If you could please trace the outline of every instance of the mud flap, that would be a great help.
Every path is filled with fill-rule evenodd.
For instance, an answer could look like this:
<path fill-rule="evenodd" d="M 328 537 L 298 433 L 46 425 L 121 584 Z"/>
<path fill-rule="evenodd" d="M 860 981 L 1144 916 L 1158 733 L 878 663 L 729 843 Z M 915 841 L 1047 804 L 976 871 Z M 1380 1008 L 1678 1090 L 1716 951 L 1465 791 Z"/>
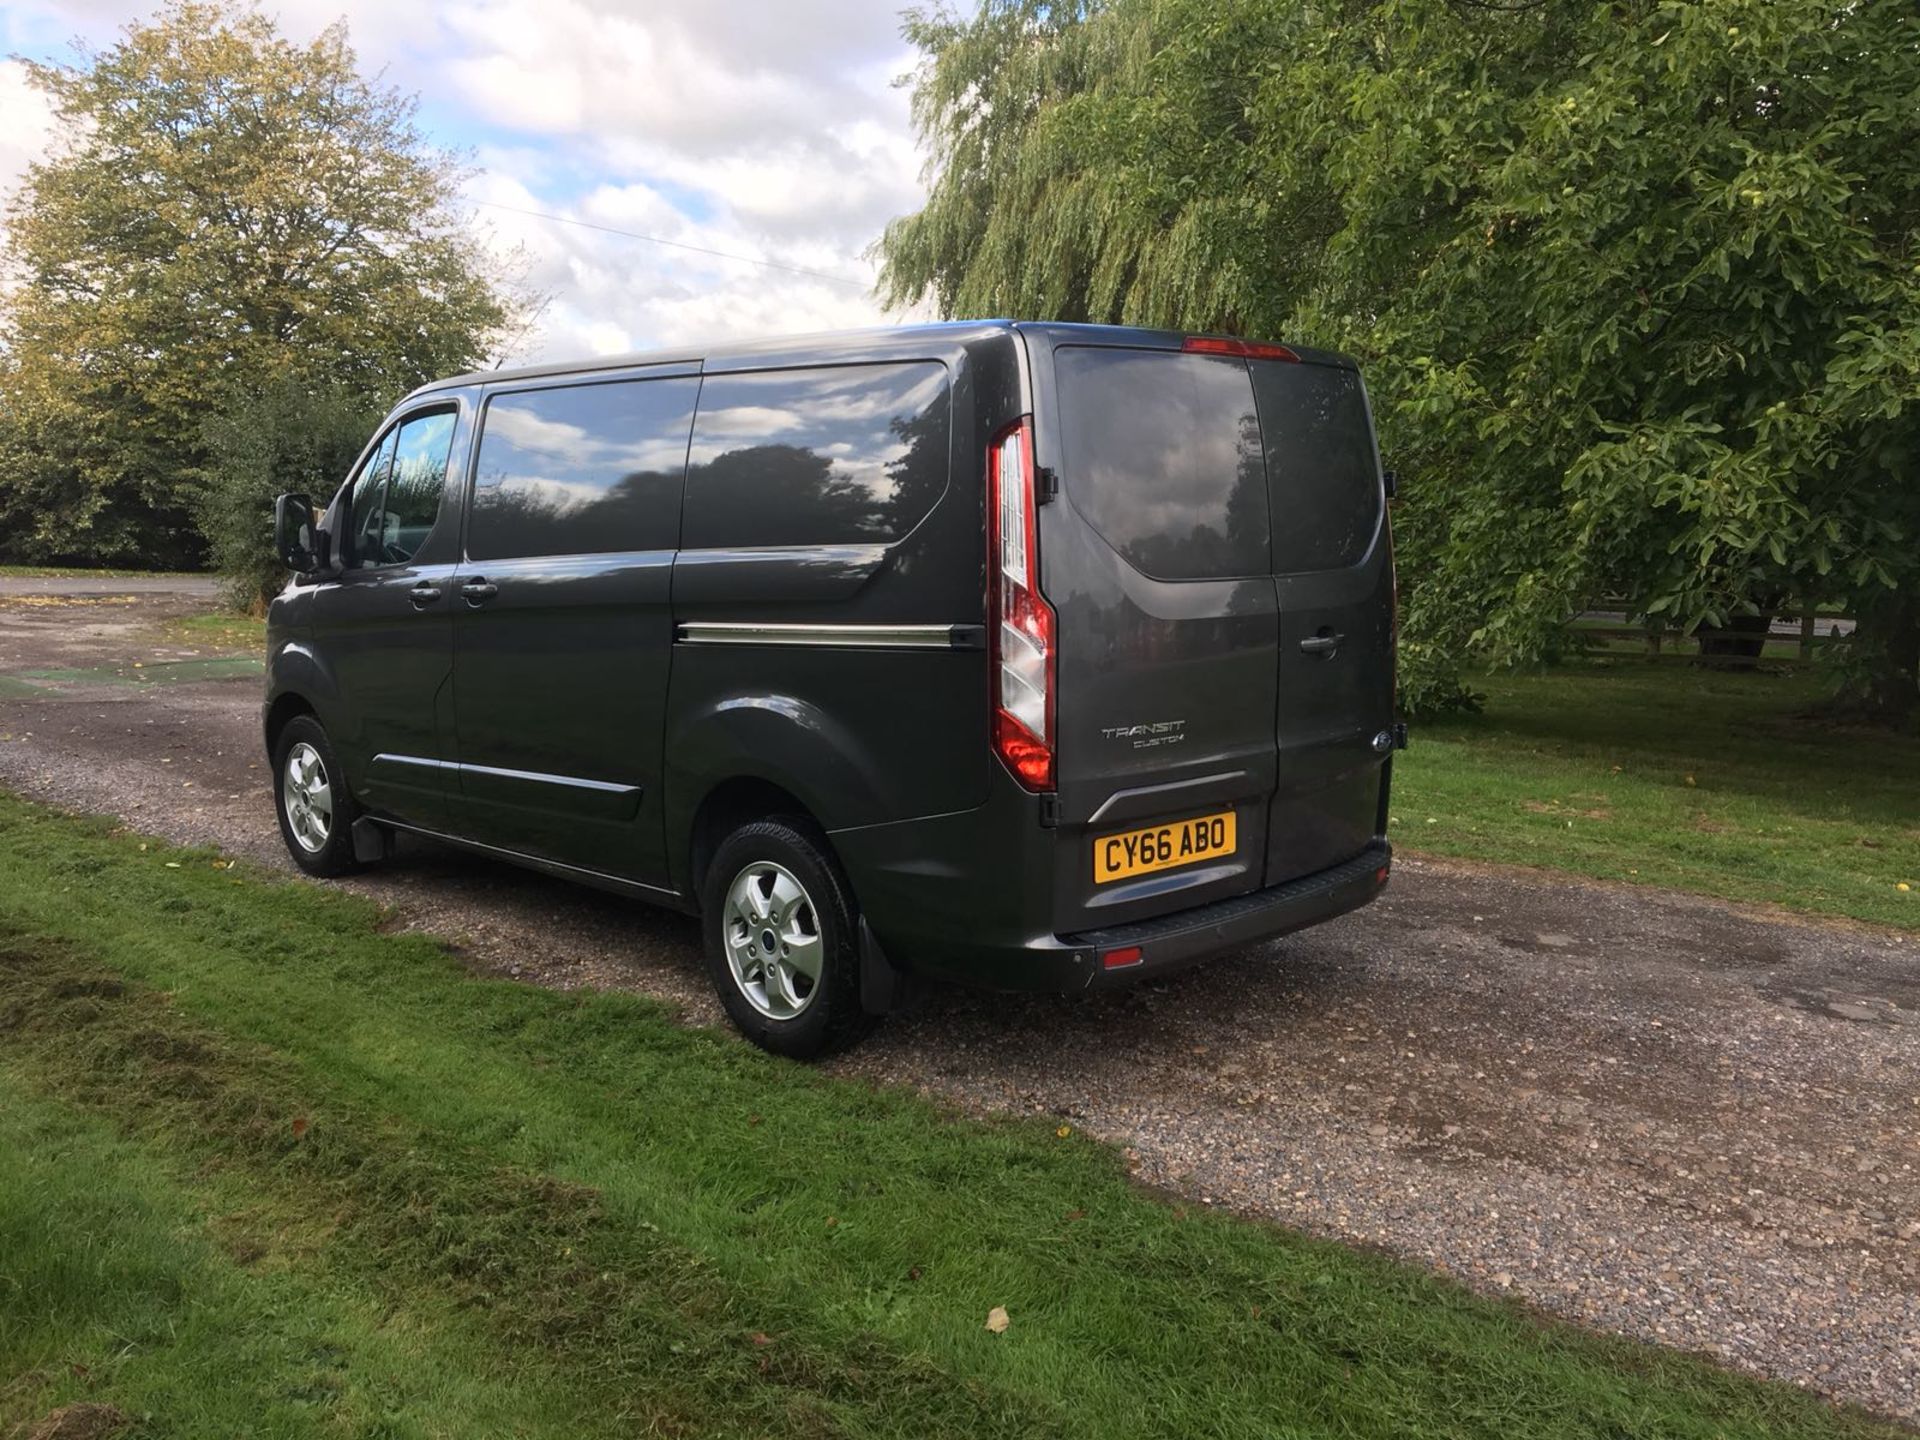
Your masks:
<path fill-rule="evenodd" d="M 887 959 L 865 918 L 861 916 L 858 922 L 857 941 L 860 971 L 860 1000 L 863 1011 L 872 1015 L 885 1015 L 902 1008 L 909 996 L 908 978 Z"/>
<path fill-rule="evenodd" d="M 391 848 L 391 835 L 387 829 L 367 817 L 362 817 L 354 821 L 350 831 L 354 860 L 360 863 L 370 863 L 386 860 Z"/>

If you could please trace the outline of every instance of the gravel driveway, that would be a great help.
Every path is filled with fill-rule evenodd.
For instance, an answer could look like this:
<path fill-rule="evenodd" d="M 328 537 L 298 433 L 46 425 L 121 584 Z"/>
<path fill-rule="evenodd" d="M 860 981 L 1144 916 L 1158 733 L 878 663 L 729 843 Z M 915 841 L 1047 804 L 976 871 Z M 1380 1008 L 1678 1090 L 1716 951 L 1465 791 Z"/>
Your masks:
<path fill-rule="evenodd" d="M 1124 1147 L 1142 1179 L 1316 1233 L 1379 1246 L 1572 1319 L 1719 1357 L 1914 1421 L 1920 1408 L 1920 941 L 1893 933 L 1758 914 L 1698 899 L 1408 857 L 1383 901 L 1358 914 L 1157 984 L 1108 996 L 1009 998 L 939 989 L 835 1067 L 979 1109 L 1054 1114 Z M 158 621 L 205 606 L 199 594 L 102 590 L 62 603 L 0 579 L 0 784 L 73 808 L 121 814 L 146 831 L 281 863 L 257 732 L 258 682 L 247 663 L 165 645 Z M 394 908 L 400 923 L 451 937 L 478 963 L 543 984 L 628 987 L 672 1000 L 697 1022 L 716 1022 L 689 920 L 491 863 L 420 845 L 354 885 Z"/>

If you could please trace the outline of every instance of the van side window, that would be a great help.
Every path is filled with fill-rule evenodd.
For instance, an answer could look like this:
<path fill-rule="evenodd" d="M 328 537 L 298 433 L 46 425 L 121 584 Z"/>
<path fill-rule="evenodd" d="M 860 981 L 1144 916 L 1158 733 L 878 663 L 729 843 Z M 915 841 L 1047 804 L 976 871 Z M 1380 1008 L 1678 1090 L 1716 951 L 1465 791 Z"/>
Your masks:
<path fill-rule="evenodd" d="M 466 553 L 476 560 L 675 548 L 688 440 L 699 387 L 698 377 L 682 376 L 570 386 L 496 395 L 488 403 L 482 430 Z"/>
<path fill-rule="evenodd" d="M 387 485 L 380 545 L 381 564 L 401 564 L 412 560 L 438 519 L 457 415 L 452 411 L 442 411 L 409 419 L 399 428 Z"/>
<path fill-rule="evenodd" d="M 379 557 L 386 483 L 398 431 L 389 430 L 354 480 L 351 495 L 350 521 L 347 529 L 344 562 L 346 568 L 360 568 L 381 563 Z"/>
<path fill-rule="evenodd" d="M 910 532 L 941 498 L 948 485 L 950 406 L 947 368 L 937 362 L 905 362 L 707 376 L 690 449 L 682 545 L 689 549 L 891 542 Z"/>
<path fill-rule="evenodd" d="M 403 564 L 411 560 L 435 524 L 440 508 L 457 415 L 450 409 L 413 416 L 388 432 L 354 482 L 344 565 L 351 569 Z"/>
<path fill-rule="evenodd" d="M 1137 570 L 1161 580 L 1240 578 L 1268 573 L 1270 552 L 1268 502 L 1261 435 L 1245 363 L 1211 355 L 1065 345 L 1054 352 L 1068 496 L 1101 536 Z"/>
<path fill-rule="evenodd" d="M 1363 559 L 1377 530 L 1383 501 L 1382 485 L 1361 379 L 1353 369 L 1309 363 L 1255 362 L 1251 367 L 1266 447 L 1273 520 L 1275 572 L 1282 574 L 1346 568 Z"/>

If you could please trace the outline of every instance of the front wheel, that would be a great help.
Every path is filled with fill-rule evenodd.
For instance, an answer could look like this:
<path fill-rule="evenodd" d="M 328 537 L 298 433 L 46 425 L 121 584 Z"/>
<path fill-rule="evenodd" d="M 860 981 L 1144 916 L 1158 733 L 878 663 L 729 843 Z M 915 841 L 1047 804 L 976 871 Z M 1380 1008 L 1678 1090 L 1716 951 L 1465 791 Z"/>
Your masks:
<path fill-rule="evenodd" d="M 274 754 L 276 807 L 282 835 L 291 858 L 303 871 L 316 876 L 337 876 L 357 868 L 350 831 L 358 812 L 324 728 L 312 716 L 300 715 L 289 721 L 276 741 Z"/>
<path fill-rule="evenodd" d="M 708 869 L 702 912 L 709 969 L 722 1002 L 734 1024 L 750 1039 L 770 1052 L 806 1060 L 854 1044 L 874 1023 L 860 1005 L 855 908 L 849 890 L 821 836 L 802 820 L 776 817 L 742 826 L 723 842 Z"/>

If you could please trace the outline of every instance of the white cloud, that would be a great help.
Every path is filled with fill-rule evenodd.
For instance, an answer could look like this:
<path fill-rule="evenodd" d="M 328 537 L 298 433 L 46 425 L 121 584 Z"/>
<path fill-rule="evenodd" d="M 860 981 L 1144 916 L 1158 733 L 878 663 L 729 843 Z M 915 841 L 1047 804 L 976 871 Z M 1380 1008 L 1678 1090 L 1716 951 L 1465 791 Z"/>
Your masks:
<path fill-rule="evenodd" d="M 30 84 L 26 67 L 16 60 L 0 60 L 0 199 L 10 196 L 29 164 L 41 158 L 51 135 L 52 109 L 47 97 Z"/>
<path fill-rule="evenodd" d="M 892 0 L 489 0 L 449 0 L 431 5 L 380 0 L 265 0 L 290 34 L 303 39 L 344 13 L 364 70 L 421 96 L 433 140 L 473 152 L 480 172 L 467 185 L 477 223 L 495 245 L 524 255 L 528 287 L 549 297 L 537 331 L 512 359 L 541 359 L 886 322 L 869 292 L 875 270 L 862 255 L 889 218 L 917 206 L 921 193 L 905 95 L 889 84 L 909 64 Z M 111 44 L 120 26 L 157 8 L 124 0 L 17 0 L 0 10 L 0 40 L 35 54 L 74 34 L 95 48 Z M 6 66 L 0 69 L 0 164 L 16 168 L 43 143 Z M 532 210 L 834 277 L 818 278 L 493 208 Z"/>

